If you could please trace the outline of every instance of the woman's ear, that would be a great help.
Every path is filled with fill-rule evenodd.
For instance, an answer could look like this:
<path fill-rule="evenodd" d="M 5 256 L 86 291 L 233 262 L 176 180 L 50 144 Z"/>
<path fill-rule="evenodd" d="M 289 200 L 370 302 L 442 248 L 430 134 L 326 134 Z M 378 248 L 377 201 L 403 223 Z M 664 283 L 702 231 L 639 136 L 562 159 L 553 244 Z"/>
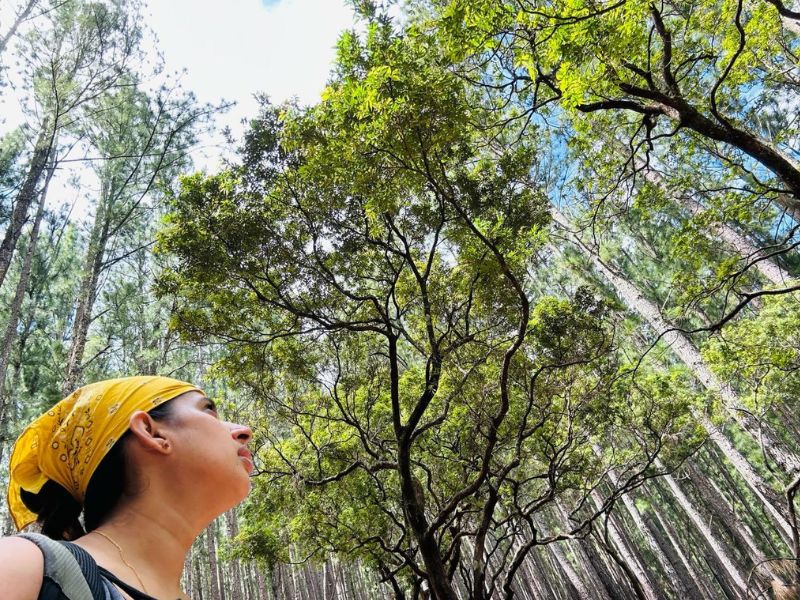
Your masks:
<path fill-rule="evenodd" d="M 145 449 L 162 454 L 167 454 L 171 452 L 171 443 L 165 438 L 163 429 L 156 420 L 151 417 L 147 412 L 141 411 L 135 411 L 131 416 L 129 422 L 129 429 L 135 438 Z"/>

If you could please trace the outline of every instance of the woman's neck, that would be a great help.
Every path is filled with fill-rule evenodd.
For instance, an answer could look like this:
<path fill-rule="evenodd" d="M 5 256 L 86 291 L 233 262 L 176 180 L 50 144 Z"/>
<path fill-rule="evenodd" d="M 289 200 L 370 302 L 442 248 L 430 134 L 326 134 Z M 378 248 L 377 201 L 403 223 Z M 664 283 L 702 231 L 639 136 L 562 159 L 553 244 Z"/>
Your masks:
<path fill-rule="evenodd" d="M 143 506 L 139 503 L 133 502 L 126 505 L 121 505 L 111 518 L 76 542 L 91 554 L 99 564 L 133 587 L 140 588 L 149 595 L 160 599 L 185 598 L 180 587 L 180 581 L 187 554 L 193 542 L 206 524 L 191 523 L 191 515 L 179 510 L 171 503 L 165 503 L 157 507 Z"/>

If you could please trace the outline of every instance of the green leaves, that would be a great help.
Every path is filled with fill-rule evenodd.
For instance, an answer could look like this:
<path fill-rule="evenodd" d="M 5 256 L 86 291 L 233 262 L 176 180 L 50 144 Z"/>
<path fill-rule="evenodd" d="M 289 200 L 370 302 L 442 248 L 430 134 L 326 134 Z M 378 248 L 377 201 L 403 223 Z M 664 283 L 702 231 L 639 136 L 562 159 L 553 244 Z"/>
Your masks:
<path fill-rule="evenodd" d="M 797 373 L 800 365 L 800 309 L 797 298 L 790 296 L 766 297 L 758 314 L 729 326 L 724 336 L 711 339 L 704 349 L 703 354 L 721 378 L 738 388 L 749 391 L 744 397 L 751 409 L 759 413 L 764 412 L 777 405 L 796 406 L 800 384 Z"/>
<path fill-rule="evenodd" d="M 272 511 L 242 542 L 274 561 L 275 538 L 296 544 L 305 555 L 323 557 L 329 552 L 387 567 L 408 580 L 433 561 L 463 560 L 448 545 L 485 527 L 498 538 L 523 534 L 478 517 L 483 509 L 521 524 L 555 499 L 580 513 L 587 493 L 599 487 L 608 467 L 621 471 L 632 488 L 652 474 L 654 458 L 668 445 L 667 461 L 682 461 L 701 441 L 689 410 L 705 400 L 683 368 L 638 359 L 643 335 L 598 290 L 560 272 L 566 263 L 553 257 L 559 234 L 550 229 L 550 202 L 580 204 L 574 192 L 603 195 L 614 210 L 624 203 L 606 191 L 620 181 L 618 163 L 606 160 L 615 128 L 636 130 L 640 123 L 609 116 L 610 139 L 591 138 L 591 127 L 567 131 L 568 146 L 546 117 L 572 118 L 585 101 L 613 97 L 639 74 L 622 63 L 645 56 L 656 19 L 648 2 L 629 2 L 596 6 L 570 1 L 537 10 L 513 2 L 434 2 L 435 20 L 413 23 L 404 36 L 377 19 L 362 34 L 348 32 L 340 39 L 335 73 L 320 104 L 309 108 L 264 106 L 245 143 L 242 162 L 219 174 L 186 176 L 162 232 L 158 248 L 173 257 L 174 267 L 161 278 L 162 290 L 181 299 L 174 324 L 186 337 L 224 341 L 227 351 L 217 368 L 258 400 L 256 412 L 264 431 L 263 478 L 250 501 Z M 666 213 L 663 223 L 682 222 L 667 189 L 649 180 L 629 186 L 636 202 L 628 230 L 602 249 L 609 260 L 651 235 L 675 240 L 671 228 L 648 220 Z M 657 293 L 670 285 L 657 276 L 692 260 L 690 236 L 640 268 Z M 569 179 L 573 152 L 586 154 L 579 181 Z M 560 108 L 539 114 L 538 108 L 558 98 Z M 502 78 L 509 75 L 526 90 L 520 94 Z M 652 57 L 668 51 L 663 37 Z M 502 63 L 482 70 L 484 58 Z M 595 207 L 602 226 L 602 200 Z M 670 26 L 683 16 L 669 13 Z"/>

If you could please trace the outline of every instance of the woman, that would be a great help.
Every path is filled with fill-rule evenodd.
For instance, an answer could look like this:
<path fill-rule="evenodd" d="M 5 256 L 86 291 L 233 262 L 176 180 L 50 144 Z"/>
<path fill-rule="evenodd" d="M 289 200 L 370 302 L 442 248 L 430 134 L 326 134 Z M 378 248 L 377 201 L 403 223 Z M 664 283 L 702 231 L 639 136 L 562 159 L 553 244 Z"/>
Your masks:
<path fill-rule="evenodd" d="M 122 598 L 171 600 L 186 597 L 179 585 L 186 555 L 195 539 L 213 519 L 241 501 L 249 491 L 253 461 L 247 446 L 253 432 L 246 426 L 220 421 L 213 402 L 196 386 L 164 377 L 132 377 L 98 382 L 77 390 L 31 424 L 17 439 L 10 459 L 8 500 L 11 514 L 19 530 L 38 520 L 44 534 L 53 539 L 72 540 L 94 560 Z M 21 537 L 0 539 L 0 595 L 5 600 L 33 600 L 59 597 L 51 577 L 46 576 L 43 552 L 35 542 Z M 82 511 L 84 528 L 77 519 Z"/>

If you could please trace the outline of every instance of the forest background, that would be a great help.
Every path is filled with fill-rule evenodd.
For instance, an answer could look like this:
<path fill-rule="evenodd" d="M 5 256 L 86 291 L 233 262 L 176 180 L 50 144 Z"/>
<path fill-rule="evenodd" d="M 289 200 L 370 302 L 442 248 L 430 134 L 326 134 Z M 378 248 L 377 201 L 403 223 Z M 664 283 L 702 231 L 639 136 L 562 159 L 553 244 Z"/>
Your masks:
<path fill-rule="evenodd" d="M 183 583 L 192 598 L 634 599 L 800 598 L 800 542 L 795 498 L 800 487 L 800 340 L 798 228 L 800 221 L 800 8 L 774 0 L 683 1 L 473 0 L 354 1 L 355 25 L 340 36 L 327 84 L 318 102 L 273 104 L 262 94 L 241 135 L 229 133 L 223 163 L 198 171 L 192 152 L 219 119 L 227 104 L 205 104 L 179 86 L 158 58 L 139 2 L 24 0 L 0 22 L 0 93 L 22 94 L 24 122 L 0 132 L 0 457 L 6 462 L 10 444 L 27 421 L 82 383 L 120 375 L 158 373 L 200 382 L 231 419 L 253 424 L 256 466 L 251 497 L 208 529 L 188 555 Z M 94 180 L 85 219 L 76 218 L 69 186 L 50 184 L 75 163 Z"/>

